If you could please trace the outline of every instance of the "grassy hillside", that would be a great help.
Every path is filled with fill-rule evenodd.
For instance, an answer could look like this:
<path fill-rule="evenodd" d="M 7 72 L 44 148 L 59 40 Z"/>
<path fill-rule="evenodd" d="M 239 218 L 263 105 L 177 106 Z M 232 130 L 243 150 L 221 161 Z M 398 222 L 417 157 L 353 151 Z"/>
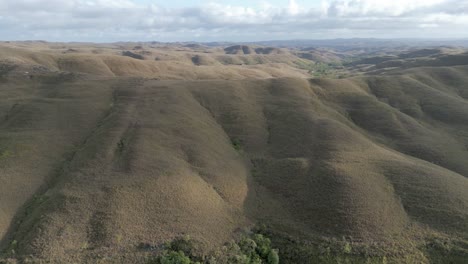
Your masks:
<path fill-rule="evenodd" d="M 260 232 L 269 237 L 284 263 L 334 263 L 339 258 L 348 263 L 359 263 L 367 258 L 372 263 L 435 263 L 450 258 L 461 263 L 468 258 L 468 109 L 468 66 L 415 68 L 380 76 L 361 76 L 343 79 L 269 78 L 244 78 L 240 80 L 221 80 L 223 74 L 212 80 L 163 80 L 115 75 L 122 63 L 96 64 L 95 75 L 85 75 L 80 67 L 80 60 L 57 59 L 55 54 L 29 58 L 49 67 L 68 67 L 69 72 L 39 72 L 5 71 L 0 86 L 0 244 L 3 259 L 58 263 L 88 262 L 115 263 L 143 263 L 162 252 L 163 244 L 186 234 L 199 242 L 201 255 L 220 248 L 226 242 L 247 234 L 258 224 L 267 225 Z M 146 61 L 122 57 L 133 65 Z"/>
<path fill-rule="evenodd" d="M 110 77 L 138 77 L 164 79 L 185 80 L 214 79 L 232 79 L 290 77 L 304 78 L 310 76 L 307 71 L 297 68 L 295 62 L 300 59 L 289 52 L 284 52 L 271 48 L 256 48 L 257 52 L 247 53 L 227 53 L 217 48 L 202 49 L 174 46 L 161 47 L 149 46 L 120 46 L 115 44 L 107 46 L 102 44 L 94 48 L 90 46 L 75 44 L 60 45 L 51 43 L 43 46 L 36 43 L 0 44 L 0 76 L 12 67 L 19 71 L 27 74 L 47 72 L 69 72 Z"/>

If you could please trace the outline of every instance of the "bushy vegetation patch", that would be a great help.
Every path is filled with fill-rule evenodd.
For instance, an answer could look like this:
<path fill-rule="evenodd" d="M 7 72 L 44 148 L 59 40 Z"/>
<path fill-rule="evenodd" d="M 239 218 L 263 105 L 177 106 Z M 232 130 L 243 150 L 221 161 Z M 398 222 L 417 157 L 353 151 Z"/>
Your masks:
<path fill-rule="evenodd" d="M 468 242 L 462 239 L 456 239 L 445 236 L 433 234 L 416 243 L 412 241 L 406 241 L 404 237 L 395 238 L 387 241 L 373 242 L 357 240 L 350 237 L 335 238 L 315 237 L 314 239 L 306 240 L 278 232 L 264 226 L 259 226 L 254 229 L 250 235 L 246 235 L 235 241 L 229 242 L 208 254 L 204 254 L 200 243 L 188 237 L 177 238 L 164 246 L 164 250 L 157 256 L 149 260 L 148 264 L 276 264 L 280 263 L 293 264 L 299 263 L 306 264 L 320 263 L 325 264 L 334 264 L 338 263 L 349 264 L 365 263 L 370 264 L 413 263 L 465 263 L 468 258 Z"/>
<path fill-rule="evenodd" d="M 149 260 L 149 264 L 199 264 L 203 263 L 210 264 L 276 264 L 280 263 L 279 250 L 272 248 L 271 240 L 267 237 L 261 234 L 251 234 L 253 235 L 243 237 L 237 241 L 232 241 L 207 255 L 203 255 L 199 249 L 199 244 L 188 237 L 179 238 L 167 244 L 163 252 L 157 257 Z"/>

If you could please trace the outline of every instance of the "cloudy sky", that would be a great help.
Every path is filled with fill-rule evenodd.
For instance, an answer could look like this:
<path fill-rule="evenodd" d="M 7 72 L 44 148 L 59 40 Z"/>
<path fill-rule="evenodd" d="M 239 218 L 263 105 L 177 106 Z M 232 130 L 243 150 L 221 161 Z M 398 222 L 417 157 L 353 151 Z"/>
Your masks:
<path fill-rule="evenodd" d="M 363 37 L 388 38 L 468 38 L 468 0 L 249 0 L 117 0 L 0 0 L 0 40 L 19 40 L 82 41 L 108 42 L 115 41 L 246 41 L 292 39 L 321 39 Z"/>

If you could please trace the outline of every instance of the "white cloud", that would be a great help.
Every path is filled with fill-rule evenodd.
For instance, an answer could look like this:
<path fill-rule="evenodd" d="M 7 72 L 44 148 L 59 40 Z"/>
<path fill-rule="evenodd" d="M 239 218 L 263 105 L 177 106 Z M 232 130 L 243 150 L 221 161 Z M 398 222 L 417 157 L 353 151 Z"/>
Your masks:
<path fill-rule="evenodd" d="M 134 1 L 127 0 L 0 0 L 0 39 L 33 39 L 103 41 L 132 40 L 249 40 L 299 38 L 371 37 L 430 37 L 434 36 L 445 37 L 468 37 L 466 30 L 468 26 L 468 0 L 395 0 L 391 1 L 373 0 L 343 0 L 323 1 L 321 8 L 305 9 L 294 0 L 290 0 L 285 7 L 275 6 L 265 0 L 258 6 L 225 5 L 218 3 L 211 3 L 195 7 L 167 8 L 153 4 L 138 4 Z"/>
<path fill-rule="evenodd" d="M 390 1 L 378 0 L 337 0 L 333 1 L 324 1 L 328 8 L 327 12 L 331 15 L 344 16 L 360 16 L 373 15 L 398 16 L 422 8 L 433 6 L 445 2 L 444 0 L 394 0 Z"/>
<path fill-rule="evenodd" d="M 434 25 L 446 24 L 461 25 L 468 25 L 468 14 L 458 15 L 449 14 L 441 13 L 435 13 L 437 14 L 433 14 L 426 16 L 423 20 L 424 22 L 433 24 Z"/>
<path fill-rule="evenodd" d="M 290 14 L 295 15 L 299 13 L 300 8 L 296 1 L 294 0 L 289 0 L 288 10 Z"/>

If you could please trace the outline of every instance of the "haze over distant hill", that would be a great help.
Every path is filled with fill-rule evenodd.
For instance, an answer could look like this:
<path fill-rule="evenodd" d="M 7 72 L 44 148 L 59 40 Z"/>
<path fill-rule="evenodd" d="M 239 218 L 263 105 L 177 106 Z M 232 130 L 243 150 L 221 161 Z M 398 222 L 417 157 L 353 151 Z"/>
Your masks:
<path fill-rule="evenodd" d="M 4 42 L 0 44 L 0 224 L 1 262 L 74 263 L 152 263 L 158 256 L 175 253 L 180 249 L 194 261 L 206 263 L 244 263 L 258 253 L 265 263 L 273 263 L 272 251 L 262 254 L 258 233 L 272 240 L 268 247 L 279 249 L 280 263 L 465 263 L 468 258 L 468 54 L 461 42 L 446 44 L 360 39 L 356 40 L 269 42 L 250 44 L 126 42 L 103 44 L 84 43 Z M 167 242 L 189 235 L 196 245 L 168 246 Z M 257 243 L 250 252 L 244 241 Z"/>
<path fill-rule="evenodd" d="M 457 46 L 468 47 L 468 39 L 429 39 L 431 38 L 423 39 L 395 39 L 361 38 L 353 38 L 351 39 L 331 39 L 315 40 L 311 39 L 283 40 L 260 41 L 255 43 L 260 45 L 273 46 L 296 47 L 327 47 L 339 49 L 369 48 L 374 48 L 381 47 L 379 48 L 406 47 L 416 47 L 420 48 L 425 47 L 452 46 Z"/>

